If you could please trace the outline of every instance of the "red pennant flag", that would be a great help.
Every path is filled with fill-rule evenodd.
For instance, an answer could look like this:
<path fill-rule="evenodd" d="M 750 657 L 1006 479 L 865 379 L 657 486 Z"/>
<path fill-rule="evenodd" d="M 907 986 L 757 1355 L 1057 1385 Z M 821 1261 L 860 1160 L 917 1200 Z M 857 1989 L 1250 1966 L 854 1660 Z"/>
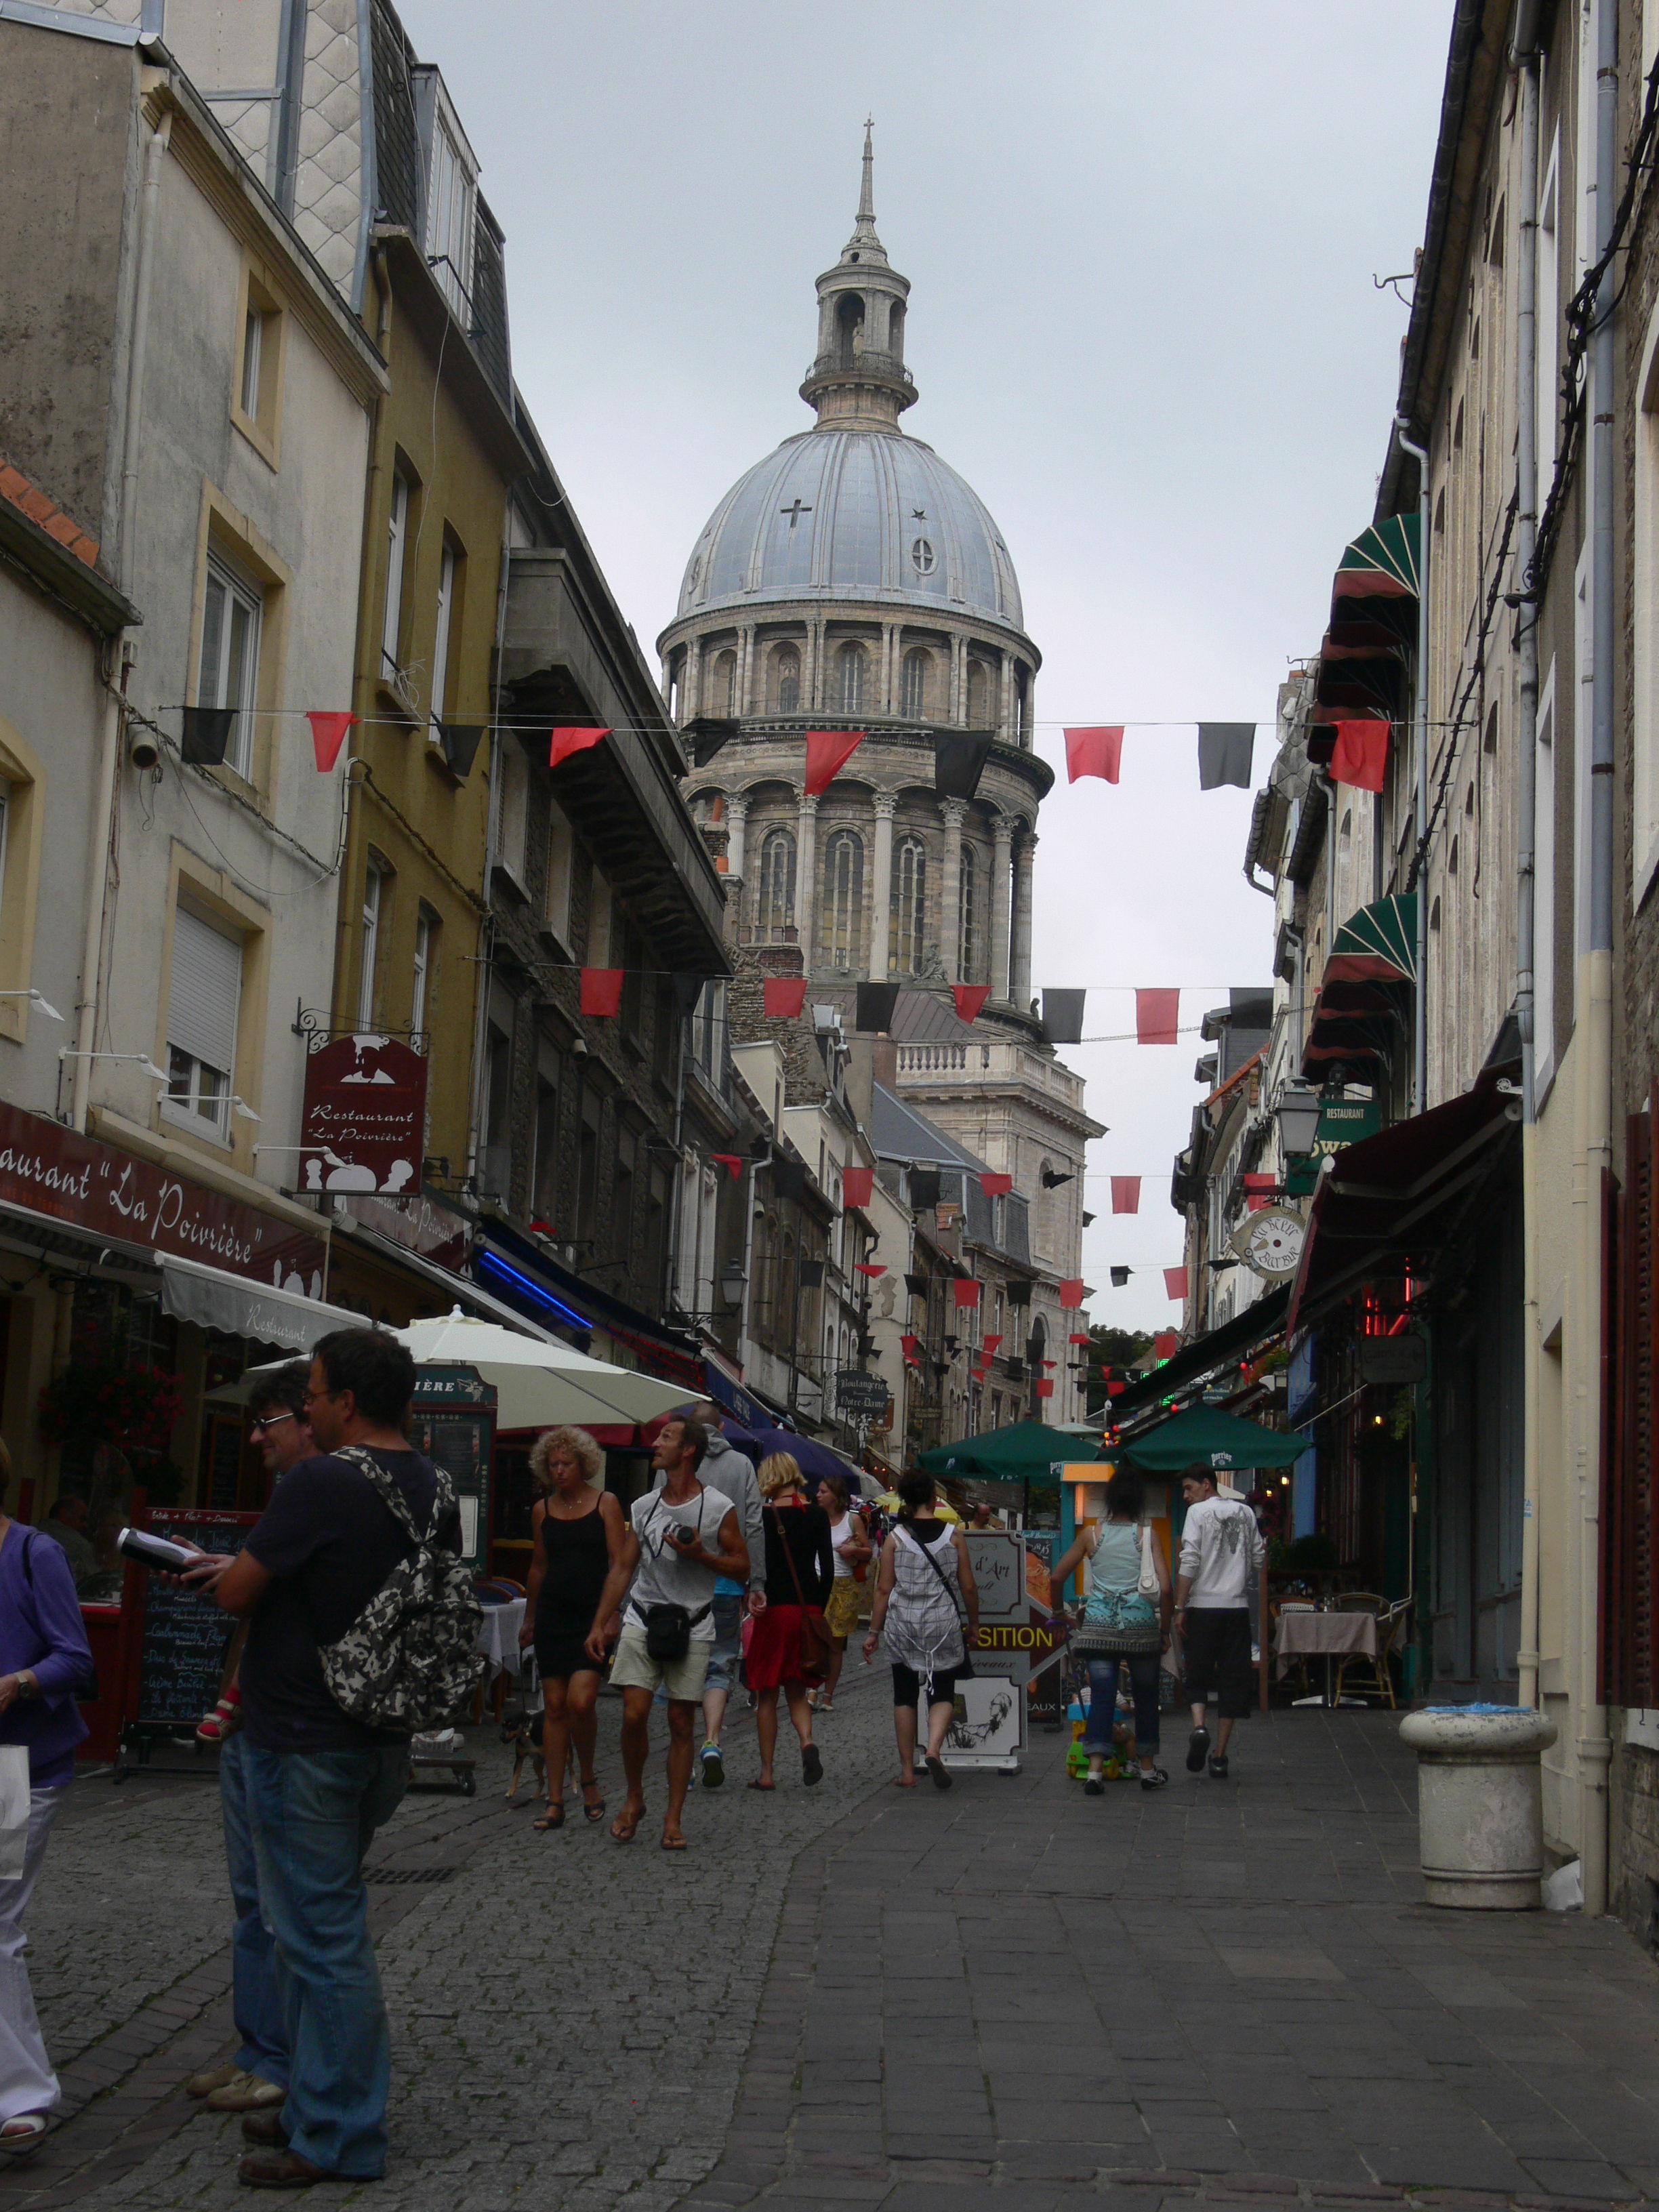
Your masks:
<path fill-rule="evenodd" d="M 1122 1394 L 1127 1387 L 1123 1381 L 1108 1382 L 1106 1388 L 1108 1397 L 1115 1397 Z"/>
<path fill-rule="evenodd" d="M 710 1158 L 715 1163 L 726 1168 L 732 1180 L 740 1179 L 744 1163 L 740 1156 L 724 1154 L 711 1154 Z"/>
<path fill-rule="evenodd" d="M 580 1010 L 585 1017 L 615 1017 L 618 1012 L 625 975 L 625 970 L 582 967 L 580 976 Z"/>
<path fill-rule="evenodd" d="M 984 1335 L 980 1347 L 981 1354 L 988 1358 L 994 1353 L 1004 1340 L 1004 1336 L 1000 1334 Z"/>
<path fill-rule="evenodd" d="M 957 1279 L 953 1285 L 955 1304 L 958 1310 L 970 1309 L 977 1305 L 982 1285 L 976 1280 L 972 1279 Z"/>
<path fill-rule="evenodd" d="M 612 732 L 608 727 L 555 726 L 551 732 L 549 763 L 550 768 L 556 768 L 566 759 L 596 744 Z"/>
<path fill-rule="evenodd" d="M 1111 1210 L 1113 1213 L 1133 1214 L 1138 1212 L 1141 1177 L 1114 1176 L 1110 1177 Z"/>
<path fill-rule="evenodd" d="M 875 1170 L 869 1167 L 848 1167 L 843 1169 L 842 1176 L 844 1206 L 867 1208 L 872 1202 Z"/>
<path fill-rule="evenodd" d="M 1085 1285 L 1082 1278 L 1060 1281 L 1058 1286 L 1058 1304 L 1062 1310 L 1073 1310 L 1080 1308 L 1084 1302 Z"/>
<path fill-rule="evenodd" d="M 1059 1364 L 1057 1360 L 1044 1358 L 1042 1363 L 1044 1368 L 1051 1370 L 1056 1368 Z"/>
<path fill-rule="evenodd" d="M 1155 1362 L 1161 1363 L 1171 1358 L 1181 1345 L 1178 1331 L 1167 1331 L 1155 1334 L 1152 1340 L 1152 1350 Z"/>
<path fill-rule="evenodd" d="M 808 731 L 805 734 L 806 746 L 805 789 L 806 795 L 822 795 L 867 734 L 862 731 Z"/>
<path fill-rule="evenodd" d="M 1247 1196 L 1247 1210 L 1250 1212 L 1259 1211 L 1272 1204 L 1278 1187 L 1275 1177 L 1270 1174 L 1246 1174 L 1242 1180 Z"/>
<path fill-rule="evenodd" d="M 906 1363 L 919 1364 L 920 1338 L 914 1334 L 902 1334 L 900 1339 L 902 1354 Z"/>
<path fill-rule="evenodd" d="M 1073 783 L 1083 777 L 1097 777 L 1114 784 L 1119 782 L 1124 726 L 1067 728 L 1064 732 L 1069 781 Z"/>
<path fill-rule="evenodd" d="M 531 1231 L 553 1235 L 556 1233 L 553 1224 L 543 1218 L 537 1218 L 530 1222 L 529 1226 Z"/>
<path fill-rule="evenodd" d="M 321 774 L 331 771 L 338 757 L 347 732 L 359 719 L 350 711 L 307 710 L 307 718 L 311 726 L 317 770 Z"/>
<path fill-rule="evenodd" d="M 1036 1393 L 1040 1399 L 1052 1397 L 1055 1387 L 1053 1380 L 1045 1378 L 1037 1381 L 1036 1386 Z"/>
<path fill-rule="evenodd" d="M 1164 1273 L 1167 1296 L 1173 1300 L 1184 1300 L 1188 1294 L 1188 1268 L 1184 1266 L 1164 1268 Z"/>
<path fill-rule="evenodd" d="M 951 987 L 957 1018 L 965 1024 L 971 1024 L 976 1020 L 989 995 L 989 986 L 957 984 Z"/>
<path fill-rule="evenodd" d="M 1336 739 L 1328 768 L 1331 781 L 1376 793 L 1382 792 L 1387 764 L 1390 726 L 1386 720 L 1368 719 L 1338 721 Z"/>
<path fill-rule="evenodd" d="M 807 985 L 804 979 L 781 977 L 766 978 L 763 983 L 763 1012 L 768 1018 L 795 1018 L 802 1013 Z"/>
<path fill-rule="evenodd" d="M 1069 1344 L 1074 1346 L 1091 1346 L 1092 1340 L 1089 1334 L 1085 1333 L 1073 1333 L 1068 1339 Z"/>
<path fill-rule="evenodd" d="M 1008 1194 L 1012 1190 L 1013 1180 L 1010 1174 L 984 1173 L 979 1178 L 985 1194 L 991 1198 Z"/>
<path fill-rule="evenodd" d="M 1178 989 L 1146 988 L 1135 991 L 1137 1042 L 1141 1044 L 1176 1044 L 1177 1037 L 1180 994 Z"/>
<path fill-rule="evenodd" d="M 878 1279 L 887 1272 L 885 1265 L 869 1263 L 855 1263 L 855 1271 L 872 1280 Z"/>

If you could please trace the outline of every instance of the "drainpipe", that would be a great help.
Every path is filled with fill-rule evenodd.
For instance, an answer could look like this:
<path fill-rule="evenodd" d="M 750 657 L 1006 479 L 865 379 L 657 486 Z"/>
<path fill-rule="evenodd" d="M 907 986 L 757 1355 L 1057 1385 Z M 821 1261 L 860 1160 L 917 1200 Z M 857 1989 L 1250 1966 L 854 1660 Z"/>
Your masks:
<path fill-rule="evenodd" d="M 1607 1904 L 1608 1773 L 1611 1750 L 1599 1676 L 1602 1428 L 1600 1379 L 1607 1350 L 1601 1191 L 1612 1159 L 1614 678 L 1616 647 L 1615 562 L 1615 273 L 1610 267 L 1602 277 L 1591 349 L 1589 392 L 1592 576 L 1591 728 L 1589 942 L 1582 963 L 1584 1034 L 1581 1089 L 1583 1149 L 1574 1191 L 1581 1212 L 1577 1374 L 1571 1379 L 1583 1412 L 1577 1470 L 1580 1497 L 1577 1570 L 1576 1742 L 1585 1911 L 1602 1913 Z M 1599 0 L 1596 7 L 1595 229 L 1597 259 L 1607 251 L 1617 189 L 1618 12 L 1615 0 Z"/>
<path fill-rule="evenodd" d="M 750 1323 L 756 1198 L 756 1180 L 759 1169 L 770 1162 L 770 1147 L 763 1158 L 751 1154 L 748 1170 L 744 1251 L 744 1283 L 739 1320 L 739 1364 L 747 1382 L 751 1355 Z"/>
<path fill-rule="evenodd" d="M 1522 1187 L 1523 1225 L 1536 1222 L 1535 1060 L 1534 1029 L 1536 755 L 1539 684 L 1536 600 L 1528 597 L 1528 574 L 1535 550 L 1538 497 L 1537 440 L 1537 283 L 1539 57 L 1535 41 L 1539 0 L 1520 0 L 1509 58 L 1510 68 L 1520 72 L 1517 287 L 1516 647 L 1519 674 L 1517 890 L 1516 1012 L 1522 1041 Z M 1533 1708 L 1538 1704 L 1540 1594 L 1539 1447 L 1541 1357 L 1536 1237 L 1523 1233 L 1523 1485 L 1521 1618 L 1516 1657 L 1518 1704 Z"/>
<path fill-rule="evenodd" d="M 1412 441 L 1408 417 L 1395 416 L 1396 438 L 1401 450 L 1417 460 L 1419 475 L 1419 614 L 1415 690 L 1416 726 L 1416 841 L 1421 849 L 1428 817 L 1428 686 L 1430 632 L 1429 623 L 1430 471 L 1428 449 Z M 1427 890 L 1425 865 L 1419 870 L 1415 954 L 1417 974 L 1414 1008 L 1413 1114 L 1421 1115 L 1426 1106 L 1427 1007 L 1426 1001 Z"/>
<path fill-rule="evenodd" d="M 70 1122 L 76 1131 L 84 1132 L 88 1111 L 107 900 L 109 856 L 122 738 L 122 704 L 114 689 L 107 690 L 91 813 L 80 1000 L 77 1006 Z M 154 243 L 161 180 L 170 134 L 171 115 L 164 114 L 145 144 L 143 177 L 137 209 L 133 310 L 124 405 L 122 474 L 118 525 L 116 572 L 121 591 L 131 599 L 137 538 L 134 524 L 142 433 L 143 392 L 154 263 Z M 110 641 L 110 678 L 125 686 L 125 633 Z"/>

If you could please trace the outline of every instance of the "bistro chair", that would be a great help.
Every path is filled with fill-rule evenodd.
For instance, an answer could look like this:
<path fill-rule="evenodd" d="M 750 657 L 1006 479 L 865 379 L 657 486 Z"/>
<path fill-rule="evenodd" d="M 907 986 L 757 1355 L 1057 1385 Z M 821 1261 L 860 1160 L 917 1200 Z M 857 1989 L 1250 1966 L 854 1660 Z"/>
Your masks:
<path fill-rule="evenodd" d="M 1391 1711 L 1397 1707 L 1390 1664 L 1391 1659 L 1402 1642 L 1412 1601 L 1408 1598 L 1387 1606 L 1380 1598 L 1375 1601 L 1377 1621 L 1377 1650 L 1375 1662 L 1368 1655 L 1346 1655 L 1338 1664 L 1335 1698 L 1340 1707 L 1349 1668 L 1358 1668 L 1370 1678 L 1355 1684 L 1358 1689 L 1379 1695 Z M 1341 1610 L 1372 1609 L 1344 1603 Z"/>

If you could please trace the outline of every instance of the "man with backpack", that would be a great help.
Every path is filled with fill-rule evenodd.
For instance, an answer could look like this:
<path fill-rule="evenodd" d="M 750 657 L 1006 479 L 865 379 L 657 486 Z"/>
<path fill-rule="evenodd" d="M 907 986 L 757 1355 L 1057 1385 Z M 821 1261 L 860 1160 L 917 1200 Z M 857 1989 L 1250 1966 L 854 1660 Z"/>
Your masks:
<path fill-rule="evenodd" d="M 248 2113 L 242 2131 L 258 2147 L 241 2160 L 242 2181 L 267 2188 L 379 2178 L 385 2171 L 390 2057 L 386 2016 L 368 1930 L 361 1863 L 372 1836 L 396 1808 L 408 1781 L 410 1733 L 468 1688 L 476 1673 L 463 1648 L 477 1632 L 477 1604 L 459 1559 L 459 1517 L 447 1478 L 409 1446 L 403 1431 L 416 1379 L 411 1356 L 390 1334 L 362 1328 L 325 1336 L 312 1354 L 307 1407 L 318 1452 L 289 1470 L 240 1553 L 192 1571 L 228 1612 L 252 1614 L 240 1673 L 249 1788 L 262 1897 L 275 1933 L 279 1984 L 290 2042 L 289 2092 L 283 2109 Z"/>

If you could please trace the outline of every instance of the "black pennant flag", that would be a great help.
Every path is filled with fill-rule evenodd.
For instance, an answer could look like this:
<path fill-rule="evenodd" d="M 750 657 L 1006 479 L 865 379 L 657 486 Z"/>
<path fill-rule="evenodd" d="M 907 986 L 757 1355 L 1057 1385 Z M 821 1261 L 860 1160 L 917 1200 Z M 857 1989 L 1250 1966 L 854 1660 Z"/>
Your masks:
<path fill-rule="evenodd" d="M 970 800 L 975 797 L 994 739 L 991 733 L 969 732 L 961 734 L 939 733 L 934 737 L 936 796 Z"/>

